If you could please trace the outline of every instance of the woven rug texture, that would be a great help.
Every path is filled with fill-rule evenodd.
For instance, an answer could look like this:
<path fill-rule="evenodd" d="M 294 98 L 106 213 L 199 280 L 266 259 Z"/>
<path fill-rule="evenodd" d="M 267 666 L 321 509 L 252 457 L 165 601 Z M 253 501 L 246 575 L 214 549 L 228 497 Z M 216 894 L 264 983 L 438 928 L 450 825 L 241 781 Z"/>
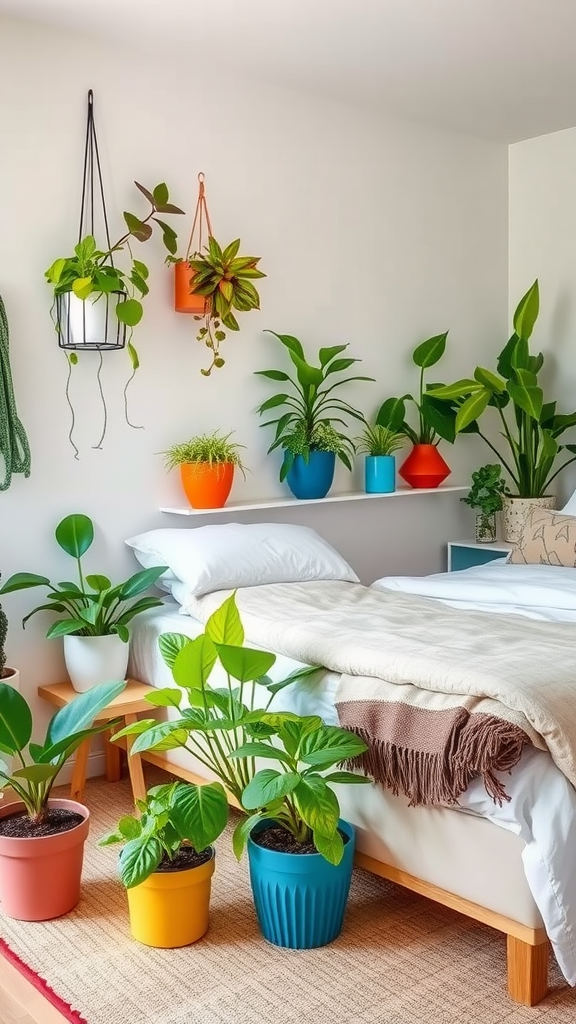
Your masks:
<path fill-rule="evenodd" d="M 269 945 L 261 938 L 253 909 L 246 862 L 238 864 L 232 854 L 228 834 L 218 840 L 209 932 L 198 944 L 178 950 L 156 950 L 137 944 L 130 936 L 125 892 L 116 878 L 117 847 L 99 848 L 96 840 L 132 807 L 129 784 L 89 781 L 84 799 L 92 814 L 91 832 L 86 848 L 82 900 L 73 913 L 59 920 L 38 924 L 15 922 L 0 915 L 0 934 L 12 950 L 91 1024 L 423 1024 L 430 1021 L 436 1024 L 573 1024 L 576 1019 L 576 991 L 567 987 L 553 962 L 551 972 L 552 992 L 541 1005 L 532 1009 L 515 1006 L 506 995 L 505 938 L 496 932 L 363 871 L 356 869 L 342 937 L 328 947 L 310 951 L 285 951 Z M 164 772 L 148 770 L 148 785 L 168 779 Z"/>

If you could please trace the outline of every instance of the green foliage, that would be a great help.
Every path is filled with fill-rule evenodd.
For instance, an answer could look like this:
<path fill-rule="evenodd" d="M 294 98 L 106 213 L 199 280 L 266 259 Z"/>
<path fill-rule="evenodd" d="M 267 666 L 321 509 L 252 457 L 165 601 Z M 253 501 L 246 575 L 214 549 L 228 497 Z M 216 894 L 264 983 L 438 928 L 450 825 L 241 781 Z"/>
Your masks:
<path fill-rule="evenodd" d="M 3 610 L 0 604 L 0 678 L 4 677 L 3 676 L 6 663 L 6 657 L 5 648 L 7 637 L 8 622 L 6 614 Z"/>
<path fill-rule="evenodd" d="M 295 375 L 276 369 L 256 371 L 258 375 L 285 385 L 286 390 L 275 394 L 259 406 L 257 411 L 262 415 L 274 409 L 283 409 L 282 414 L 262 424 L 262 426 L 275 426 L 275 437 L 267 452 L 281 447 L 285 452 L 279 479 L 284 480 L 293 463 L 294 454 L 302 454 L 306 459 L 311 451 L 318 447 L 315 439 L 328 437 L 333 446 L 339 438 L 338 447 L 319 449 L 334 451 L 347 468 L 351 469 L 352 442 L 334 424 L 348 425 L 341 415 L 364 422 L 364 416 L 348 403 L 334 394 L 337 389 L 354 381 L 374 381 L 372 377 L 358 376 L 341 377 L 352 365 L 360 360 L 340 355 L 348 348 L 347 344 L 321 348 L 318 354 L 319 366 L 308 363 L 301 343 L 297 338 L 270 331 L 284 347 L 295 369 Z M 330 427 L 332 432 L 326 433 L 326 427 Z M 337 374 L 336 379 L 330 379 L 333 374 Z"/>
<path fill-rule="evenodd" d="M 49 724 L 45 739 L 41 744 L 31 741 L 33 723 L 31 710 L 25 699 L 17 690 L 5 683 L 0 683 L 0 753 L 11 755 L 19 766 L 10 772 L 7 765 L 0 759 L 0 790 L 10 785 L 23 802 L 31 820 L 40 824 L 45 817 L 51 789 L 66 761 L 84 741 L 91 736 L 108 729 L 115 723 L 106 722 L 96 725 L 92 724 L 96 715 L 124 690 L 126 683 L 122 681 L 100 684 L 81 694 L 55 713 Z"/>
<path fill-rule="evenodd" d="M 128 603 L 152 586 L 166 570 L 167 566 L 159 566 L 140 571 L 122 583 L 113 585 L 107 576 L 94 574 L 84 575 L 81 559 L 92 544 L 94 537 L 94 527 L 90 518 L 81 514 L 73 514 L 64 518 L 56 527 L 55 537 L 59 547 L 77 561 L 78 584 L 66 581 L 55 585 L 46 577 L 26 572 L 13 574 L 0 589 L 0 595 L 41 586 L 48 587 L 47 603 L 38 606 L 23 619 L 23 626 L 32 615 L 44 610 L 64 615 L 47 630 L 47 638 L 73 634 L 81 636 L 102 636 L 116 633 L 126 643 L 129 639 L 128 624 L 138 613 L 162 604 L 159 599 L 149 596 Z"/>
<path fill-rule="evenodd" d="M 356 439 L 356 451 L 371 456 L 386 456 L 391 455 L 402 447 L 405 442 L 405 436 L 403 432 L 393 430 L 378 423 L 372 425 L 366 422 L 365 428 L 361 436 Z"/>
<path fill-rule="evenodd" d="M 446 410 L 444 405 L 436 400 L 436 389 L 439 385 L 425 386 L 425 371 L 436 364 L 445 352 L 448 330 L 442 334 L 431 337 L 417 346 L 413 353 L 413 361 L 420 370 L 418 399 L 409 394 L 400 397 L 390 398 L 383 403 L 376 416 L 376 423 L 387 428 L 391 431 L 405 435 L 414 444 L 438 444 L 441 437 L 453 442 L 454 438 L 444 422 Z M 406 402 L 412 402 L 418 412 L 418 424 L 415 430 L 406 420 Z"/>
<path fill-rule="evenodd" d="M 520 301 L 513 317 L 514 332 L 497 359 L 496 372 L 477 366 L 473 376 L 434 390 L 434 400 L 443 404 L 449 431 L 453 433 L 472 432 L 479 434 L 504 467 L 520 497 L 540 497 L 546 494 L 550 484 L 560 472 L 576 458 L 576 445 L 560 443 L 559 438 L 576 424 L 576 412 L 560 415 L 556 410 L 557 401 L 546 401 L 538 377 L 544 362 L 544 355 L 531 355 L 529 343 L 539 312 L 539 287 L 537 279 Z M 488 409 L 498 419 L 505 455 L 481 431 L 479 421 Z M 573 455 L 554 470 L 558 458 L 564 451 Z"/>
<path fill-rule="evenodd" d="M 166 468 L 170 470 L 184 463 L 193 463 L 197 462 L 213 464 L 231 463 L 239 468 L 244 475 L 245 468 L 241 460 L 239 449 L 246 447 L 229 441 L 233 431 L 222 437 L 217 430 L 212 433 L 200 435 L 192 438 L 186 442 L 174 445 L 162 454 L 164 455 Z"/>
<path fill-rule="evenodd" d="M 149 271 L 147 265 L 133 257 L 130 244 L 133 239 L 143 243 L 152 236 L 154 222 L 160 227 L 164 244 L 169 253 L 175 253 L 177 248 L 177 235 L 173 228 L 157 215 L 162 214 L 183 214 L 182 210 L 170 203 L 168 190 L 164 182 L 158 185 L 151 192 L 136 181 L 136 186 L 150 204 L 150 211 L 144 219 L 126 211 L 123 215 L 128 231 L 108 250 L 98 250 L 94 237 L 90 235 L 84 236 L 75 247 L 73 256 L 56 259 L 44 274 L 52 288 L 55 297 L 70 292 L 85 302 L 89 298 L 92 302 L 105 294 L 119 291 L 124 297 L 116 304 L 116 314 L 119 321 L 132 329 L 141 321 L 143 314 L 142 299 L 148 294 L 149 288 L 147 282 Z M 130 264 L 128 270 L 123 270 L 113 264 L 114 255 L 128 251 Z"/>
<path fill-rule="evenodd" d="M 145 801 L 138 801 L 139 817 L 127 815 L 120 819 L 116 828 L 101 839 L 99 845 L 125 844 L 119 856 L 120 879 L 126 888 L 131 888 L 145 881 L 159 866 L 164 859 L 172 861 L 182 847 L 191 844 L 198 854 L 212 844 L 224 830 L 228 820 L 228 802 L 224 788 L 217 782 L 200 786 L 181 782 L 175 782 L 154 787 L 148 791 Z"/>
<path fill-rule="evenodd" d="M 194 276 L 191 282 L 193 292 L 208 299 L 206 313 L 203 324 L 196 339 L 203 342 L 212 352 L 212 361 L 209 367 L 200 371 L 205 376 L 209 376 L 213 368 L 221 368 L 226 363 L 220 354 L 220 344 L 226 336 L 223 326 L 232 331 L 238 331 L 240 327 L 233 311 L 244 312 L 260 308 L 260 298 L 253 281 L 267 276 L 256 267 L 261 257 L 239 256 L 240 239 L 233 240 L 227 247 L 221 247 L 214 237 L 210 236 L 204 253 L 197 253 L 188 261 Z M 177 262 L 169 257 L 166 262 Z"/>
<path fill-rule="evenodd" d="M 460 500 L 477 510 L 485 517 L 489 516 L 502 510 L 502 497 L 506 492 L 506 485 L 504 480 L 501 476 L 501 465 L 489 464 L 472 473 L 472 485 L 468 494 Z"/>
<path fill-rule="evenodd" d="M 267 675 L 275 662 L 275 655 L 244 646 L 244 632 L 233 594 L 209 617 L 203 634 L 193 640 L 179 634 L 163 634 L 159 641 L 160 650 L 180 690 L 156 691 L 145 698 L 154 706 L 169 704 L 179 709 L 179 717 L 159 724 L 155 719 L 142 720 L 118 732 L 113 739 L 133 735 L 132 753 L 183 746 L 217 777 L 247 812 L 256 811 L 237 828 L 233 847 L 240 854 L 252 823 L 263 817 L 274 817 L 298 838 L 312 838 L 320 852 L 337 864 L 341 856 L 341 843 L 337 835 L 338 803 L 330 785 L 335 782 L 366 782 L 364 777 L 342 771 L 325 777 L 319 774 L 367 749 L 363 741 L 344 729 L 324 725 L 320 719 L 270 711 L 270 704 L 278 691 L 315 672 L 314 668 L 302 668 L 274 684 Z M 264 774 L 255 771 L 255 758 L 260 756 L 279 762 L 281 771 L 266 769 Z M 265 708 L 254 710 L 256 687 L 264 688 L 268 696 Z M 209 682 L 216 665 L 223 671 L 227 686 L 217 687 Z"/>

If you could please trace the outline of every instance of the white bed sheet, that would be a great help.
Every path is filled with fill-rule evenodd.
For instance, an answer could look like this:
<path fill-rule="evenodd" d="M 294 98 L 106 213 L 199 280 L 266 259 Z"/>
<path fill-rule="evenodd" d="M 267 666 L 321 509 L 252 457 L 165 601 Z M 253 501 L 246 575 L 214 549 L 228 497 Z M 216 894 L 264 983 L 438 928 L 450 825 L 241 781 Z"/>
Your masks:
<path fill-rule="evenodd" d="M 480 779 L 474 781 L 460 799 L 458 810 L 479 815 L 520 836 L 524 840 L 523 863 L 528 885 L 544 922 L 561 969 L 570 985 L 576 985 L 576 792 L 545 752 L 528 747 L 511 775 L 503 776 L 510 802 L 498 808 L 488 796 Z M 203 624 L 188 615 L 182 615 L 176 603 L 167 599 L 163 607 L 140 615 L 133 621 L 129 672 L 132 676 L 157 687 L 174 685 L 171 673 L 161 657 L 158 647 L 158 637 L 165 632 L 181 632 L 193 638 L 203 631 Z M 325 670 L 320 671 L 278 693 L 270 707 L 300 714 L 319 714 L 328 723 L 337 724 L 337 713 L 334 704 L 339 675 Z M 269 676 L 279 681 L 302 664 L 279 654 Z M 461 576 L 471 570 L 441 575 L 421 579 L 438 579 L 442 576 Z M 257 689 L 257 696 L 264 697 L 265 691 Z M 501 610 L 494 602 L 491 610 Z M 389 589 L 403 589 L 396 584 Z"/>

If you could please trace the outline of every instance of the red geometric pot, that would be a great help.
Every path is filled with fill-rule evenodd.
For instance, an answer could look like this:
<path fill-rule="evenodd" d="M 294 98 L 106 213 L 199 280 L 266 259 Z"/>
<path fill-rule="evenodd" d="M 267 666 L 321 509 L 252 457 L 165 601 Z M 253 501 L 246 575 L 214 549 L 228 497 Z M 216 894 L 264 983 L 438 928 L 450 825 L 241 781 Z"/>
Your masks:
<path fill-rule="evenodd" d="M 432 444 L 416 444 L 398 471 L 400 476 L 413 488 L 436 488 L 448 477 L 451 471 L 439 452 L 437 447 Z"/>
<path fill-rule="evenodd" d="M 71 830 L 51 836 L 35 838 L 15 838 L 0 836 L 0 903 L 3 913 L 14 919 L 28 921 L 44 921 L 62 916 L 74 908 L 79 901 L 84 845 L 89 829 L 89 811 L 85 806 L 74 801 L 63 799 L 49 800 L 49 807 L 63 808 L 80 813 L 84 820 Z M 25 808 L 21 802 L 17 801 L 0 808 L 0 819 Z"/>

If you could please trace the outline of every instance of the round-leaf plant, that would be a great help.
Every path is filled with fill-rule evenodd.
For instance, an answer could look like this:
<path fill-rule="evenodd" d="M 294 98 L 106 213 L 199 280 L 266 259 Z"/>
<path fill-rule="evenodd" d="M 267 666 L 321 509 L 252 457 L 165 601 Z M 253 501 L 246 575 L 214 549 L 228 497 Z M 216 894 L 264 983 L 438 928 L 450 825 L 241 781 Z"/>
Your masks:
<path fill-rule="evenodd" d="M 114 585 L 107 576 L 100 574 L 85 574 L 81 558 L 91 547 L 94 537 L 94 528 L 91 518 L 82 514 L 73 514 L 64 518 L 56 527 L 55 537 L 59 547 L 76 561 L 79 582 L 63 582 L 53 585 L 47 577 L 27 572 L 13 574 L 0 589 L 2 594 L 43 586 L 48 588 L 47 603 L 37 606 L 24 618 L 23 623 L 40 611 L 48 611 L 63 616 L 48 629 L 46 636 L 50 638 L 73 634 L 86 637 L 103 636 L 116 633 L 125 643 L 129 640 L 128 624 L 137 614 L 162 604 L 160 599 L 151 596 L 137 597 L 155 584 L 167 567 L 163 566 L 152 567 L 138 572 L 122 583 Z"/>

